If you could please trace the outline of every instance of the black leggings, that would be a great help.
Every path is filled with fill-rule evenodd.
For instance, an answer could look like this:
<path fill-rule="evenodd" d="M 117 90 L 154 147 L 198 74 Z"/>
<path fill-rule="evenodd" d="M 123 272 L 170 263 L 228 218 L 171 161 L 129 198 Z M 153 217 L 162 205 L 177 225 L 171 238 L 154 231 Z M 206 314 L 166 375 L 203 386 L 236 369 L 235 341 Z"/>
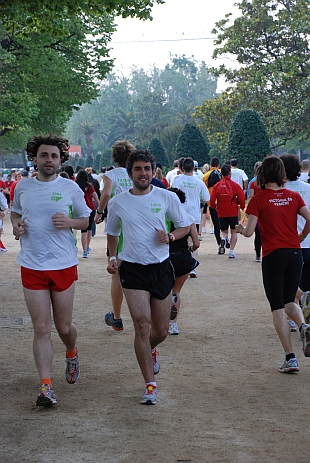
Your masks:
<path fill-rule="evenodd" d="M 257 257 L 260 257 L 261 253 L 261 248 L 262 244 L 261 243 L 261 239 L 260 232 L 258 226 L 257 227 L 256 225 L 255 230 L 254 246 L 255 252 Z"/>
<path fill-rule="evenodd" d="M 216 209 L 209 207 L 210 215 L 213 223 L 214 229 L 214 234 L 218 245 L 222 244 L 221 243 L 220 230 L 220 226 L 218 216 Z"/>
<path fill-rule="evenodd" d="M 301 249 L 280 248 L 272 252 L 262 259 L 262 272 L 264 289 L 272 311 L 284 308 L 284 305 L 294 301 L 300 280 L 303 262 Z"/>

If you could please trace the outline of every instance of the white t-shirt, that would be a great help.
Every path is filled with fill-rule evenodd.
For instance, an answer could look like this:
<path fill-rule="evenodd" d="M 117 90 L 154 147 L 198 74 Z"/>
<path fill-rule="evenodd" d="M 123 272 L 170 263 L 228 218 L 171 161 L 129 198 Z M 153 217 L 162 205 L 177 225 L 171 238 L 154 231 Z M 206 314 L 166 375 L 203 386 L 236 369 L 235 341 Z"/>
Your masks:
<path fill-rule="evenodd" d="M 168 182 L 170 186 L 171 186 L 173 178 L 177 173 L 178 172 L 178 168 L 174 168 L 173 170 L 168 171 L 166 175 L 166 179 Z"/>
<path fill-rule="evenodd" d="M 0 207 L 2 211 L 3 211 L 8 208 L 8 204 L 6 198 L 2 192 L 0 192 Z"/>
<path fill-rule="evenodd" d="M 118 167 L 116 168 L 106 172 L 105 176 L 111 180 L 112 184 L 112 190 L 111 197 L 112 197 L 132 188 L 133 185 L 131 180 L 128 175 L 127 170 L 123 167 Z"/>
<path fill-rule="evenodd" d="M 203 173 L 198 169 L 196 172 L 194 169 L 193 174 L 193 175 L 197 177 L 198 177 L 201 181 L 203 177 Z"/>
<path fill-rule="evenodd" d="M 190 214 L 194 216 L 196 224 L 199 224 L 201 219 L 200 204 L 202 202 L 206 202 L 210 200 L 210 195 L 205 183 L 196 176 L 182 174 L 174 178 L 172 186 L 179 189 L 185 193 L 186 197 L 185 203 L 182 204 L 185 210 Z"/>
<path fill-rule="evenodd" d="M 193 217 L 187 214 L 181 206 L 179 198 L 173 193 L 164 189 L 153 186 L 151 192 L 144 195 L 134 195 L 127 191 L 113 197 L 109 203 L 109 212 L 106 230 L 107 234 L 114 236 L 119 236 L 122 230 L 123 236 L 123 248 L 118 256 L 121 260 L 144 265 L 158 263 L 162 262 L 169 257 L 169 245 L 162 243 L 158 240 L 155 228 L 167 231 L 166 220 L 174 222 L 176 228 L 190 226 L 193 222 Z"/>
<path fill-rule="evenodd" d="M 310 184 L 306 183 L 299 179 L 295 181 L 287 181 L 284 187 L 300 194 L 304 201 L 307 207 L 310 209 Z M 297 225 L 298 233 L 300 233 L 303 229 L 306 221 L 302 216 L 298 215 L 297 218 Z M 300 244 L 302 248 L 310 248 L 310 233 Z"/>
<path fill-rule="evenodd" d="M 309 174 L 306 172 L 301 172 L 299 178 L 299 180 L 306 182 L 307 182 L 308 178 L 309 178 Z"/>
<path fill-rule="evenodd" d="M 68 268 L 78 263 L 77 255 L 76 238 L 71 229 L 56 229 L 52 222 L 52 216 L 59 211 L 71 218 L 89 217 L 91 211 L 85 204 L 84 193 L 76 183 L 58 175 L 55 180 L 48 182 L 39 181 L 36 177 L 21 180 L 16 186 L 12 211 L 20 214 L 25 225 L 25 231 L 20 240 L 21 248 L 16 260 L 21 266 L 35 270 L 56 270 Z"/>
<path fill-rule="evenodd" d="M 239 184 L 242 189 L 244 189 L 243 182 L 248 180 L 248 178 L 244 171 L 242 169 L 236 168 L 231 168 L 231 180 L 232 180 L 238 184 Z"/>

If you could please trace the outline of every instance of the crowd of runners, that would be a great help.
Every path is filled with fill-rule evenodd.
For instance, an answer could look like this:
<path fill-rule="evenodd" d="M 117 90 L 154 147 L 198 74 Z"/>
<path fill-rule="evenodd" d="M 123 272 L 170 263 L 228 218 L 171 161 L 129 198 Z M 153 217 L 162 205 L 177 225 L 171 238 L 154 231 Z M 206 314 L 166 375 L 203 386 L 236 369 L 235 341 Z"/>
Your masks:
<path fill-rule="evenodd" d="M 199 261 L 198 250 L 209 217 L 210 231 L 215 237 L 214 245 L 220 259 L 235 259 L 238 233 L 246 237 L 254 236 L 255 262 L 261 263 L 264 289 L 269 302 L 275 329 L 286 356 L 278 371 L 284 373 L 298 372 L 299 367 L 291 342 L 291 332 L 299 330 L 305 356 L 310 357 L 310 274 L 310 207 L 309 160 L 301 162 L 296 155 L 267 156 L 253 166 L 254 176 L 250 181 L 235 159 L 222 163 L 215 157 L 199 171 L 197 162 L 190 157 L 177 159 L 173 169 L 163 176 L 162 168 L 149 151 L 137 149 L 126 140 L 118 140 L 111 149 L 115 166 L 98 175 L 90 168 L 73 170 L 71 166 L 62 166 L 68 159 L 68 140 L 50 135 L 35 137 L 29 141 L 26 150 L 28 158 L 36 167 L 34 174 L 24 171 L 0 180 L 0 252 L 7 251 L 1 239 L 4 217 L 10 215 L 14 236 L 21 243 L 17 261 L 21 268 L 21 279 L 25 300 L 34 328 L 33 353 L 41 384 L 36 406 L 51 406 L 57 403 L 52 381 L 53 348 L 50 335 L 53 323 L 66 349 L 66 366 L 65 377 L 68 383 L 74 384 L 80 375 L 76 328 L 72 321 L 75 283 L 78 278 L 78 258 L 77 235 L 81 230 L 82 260 L 91 256 L 91 240 L 96 232 L 96 226 L 102 222 L 107 236 L 107 271 L 111 276 L 111 296 L 110 309 L 105 315 L 105 323 L 116 332 L 124 329 L 121 311 L 124 297 L 131 315 L 135 332 L 134 349 L 144 382 L 141 404 L 156 405 L 158 387 L 155 377 L 160 371 L 157 347 L 167 336 L 179 334 L 177 320 L 180 310 L 182 288 L 188 278 L 199 278 Z"/>

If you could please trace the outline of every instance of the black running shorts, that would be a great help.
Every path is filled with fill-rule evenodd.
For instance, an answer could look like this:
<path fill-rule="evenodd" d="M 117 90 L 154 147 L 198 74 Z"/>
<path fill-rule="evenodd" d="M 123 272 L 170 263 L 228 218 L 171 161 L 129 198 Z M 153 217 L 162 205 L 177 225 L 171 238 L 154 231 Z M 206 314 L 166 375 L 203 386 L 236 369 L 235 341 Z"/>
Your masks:
<path fill-rule="evenodd" d="M 119 274 L 122 287 L 126 289 L 144 290 L 150 293 L 151 297 L 161 300 L 165 299 L 171 291 L 175 283 L 175 278 L 174 269 L 169 259 L 167 259 L 161 263 L 144 265 L 136 263 L 131 263 L 126 261 L 122 261 L 119 270 Z"/>

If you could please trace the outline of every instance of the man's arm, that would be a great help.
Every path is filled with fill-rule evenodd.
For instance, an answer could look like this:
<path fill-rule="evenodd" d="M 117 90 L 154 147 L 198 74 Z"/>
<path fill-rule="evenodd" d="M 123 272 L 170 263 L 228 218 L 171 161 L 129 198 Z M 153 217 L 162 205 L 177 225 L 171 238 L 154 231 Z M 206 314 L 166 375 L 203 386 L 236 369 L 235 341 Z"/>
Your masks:
<path fill-rule="evenodd" d="M 107 234 L 107 243 L 109 251 L 109 258 L 110 256 L 109 262 L 107 268 L 108 273 L 112 274 L 116 273 L 118 268 L 117 253 L 119 238 L 119 236 L 115 236 Z"/>
<path fill-rule="evenodd" d="M 87 229 L 89 222 L 89 217 L 71 218 L 68 217 L 64 214 L 59 212 L 52 216 L 52 221 L 55 228 L 60 229 L 70 228 L 79 230 L 83 230 Z"/>
<path fill-rule="evenodd" d="M 108 177 L 104 176 L 103 180 L 104 184 L 104 188 L 101 194 L 99 205 L 97 208 L 95 219 L 96 223 L 98 224 L 102 221 L 101 218 L 103 212 L 111 196 L 112 190 L 112 181 Z M 100 212 L 98 214 L 97 210 L 98 211 Z"/>
<path fill-rule="evenodd" d="M 22 216 L 19 214 L 15 212 L 11 211 L 10 217 L 13 228 L 13 234 L 18 238 L 19 238 L 23 235 L 24 231 L 24 224 L 22 220 Z"/>

